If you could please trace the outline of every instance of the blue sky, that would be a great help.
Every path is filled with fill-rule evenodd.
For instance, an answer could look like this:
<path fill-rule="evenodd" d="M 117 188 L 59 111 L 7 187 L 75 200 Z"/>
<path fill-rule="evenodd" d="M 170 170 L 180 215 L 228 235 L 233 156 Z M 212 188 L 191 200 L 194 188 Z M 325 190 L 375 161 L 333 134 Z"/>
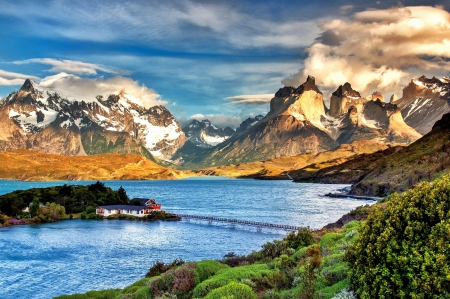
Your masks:
<path fill-rule="evenodd" d="M 221 126 L 227 125 L 236 126 L 249 115 L 265 114 L 268 110 L 270 97 L 284 84 L 295 85 L 301 84 L 307 72 L 316 77 L 325 96 L 339 85 L 349 81 L 361 91 L 368 92 L 378 89 L 386 93 L 398 92 L 402 83 L 419 74 L 443 76 L 450 74 L 448 41 L 446 36 L 450 36 L 450 1 L 288 1 L 220 1 L 64 1 L 6 1 L 0 0 L 0 98 L 21 87 L 24 78 L 31 77 L 45 87 L 68 93 L 74 98 L 84 98 L 121 89 L 141 99 L 144 105 L 164 104 L 180 121 L 206 117 Z M 405 51 L 405 46 L 418 49 L 414 51 Z M 423 37 L 424 30 L 431 31 L 427 38 Z M 421 9 L 408 9 L 419 4 Z M 426 43 L 432 48 L 421 48 Z M 392 33 L 387 28 L 395 28 Z"/>

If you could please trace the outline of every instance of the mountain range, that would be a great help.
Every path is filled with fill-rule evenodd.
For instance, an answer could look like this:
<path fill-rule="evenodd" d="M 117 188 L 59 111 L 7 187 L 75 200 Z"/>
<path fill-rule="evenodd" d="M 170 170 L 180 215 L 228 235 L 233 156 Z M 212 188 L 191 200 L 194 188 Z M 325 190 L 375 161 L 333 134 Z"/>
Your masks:
<path fill-rule="evenodd" d="M 400 99 L 393 95 L 388 104 L 379 92 L 364 97 L 347 82 L 336 89 L 331 96 L 329 109 L 325 104 L 322 93 L 316 84 L 314 77 L 309 76 L 305 82 L 297 87 L 286 86 L 278 90 L 270 102 L 270 110 L 267 115 L 247 119 L 235 130 L 228 128 L 219 128 L 207 120 L 199 121 L 195 120 L 183 128 L 164 106 L 146 108 L 136 103 L 126 93 L 112 94 L 105 99 L 99 95 L 88 99 L 71 101 L 65 96 L 43 88 L 31 80 L 26 80 L 20 90 L 12 93 L 0 102 L 0 150 L 29 149 L 46 153 L 79 156 L 109 153 L 137 154 L 166 165 L 182 164 L 186 168 L 235 164 L 306 154 L 315 155 L 322 152 L 336 150 L 342 145 L 361 140 L 368 140 L 382 144 L 410 144 L 431 130 L 432 126 L 445 113 L 450 111 L 450 77 L 428 79 L 424 76 L 412 80 L 404 89 Z"/>

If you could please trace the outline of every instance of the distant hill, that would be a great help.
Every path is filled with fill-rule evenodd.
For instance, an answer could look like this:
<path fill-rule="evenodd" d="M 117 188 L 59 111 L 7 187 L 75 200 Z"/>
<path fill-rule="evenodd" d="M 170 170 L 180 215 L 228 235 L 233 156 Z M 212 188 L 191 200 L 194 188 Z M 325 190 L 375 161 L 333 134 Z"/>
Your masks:
<path fill-rule="evenodd" d="M 181 178 L 187 176 L 182 172 L 165 168 L 140 155 L 130 154 L 123 155 L 119 154 L 104 154 L 89 156 L 67 156 L 52 154 L 44 154 L 39 152 L 27 150 L 16 150 L 12 151 L 0 152 L 0 178 L 22 180 L 29 181 L 34 180 L 38 181 L 53 180 L 123 180 L 158 179 L 172 179 Z"/>

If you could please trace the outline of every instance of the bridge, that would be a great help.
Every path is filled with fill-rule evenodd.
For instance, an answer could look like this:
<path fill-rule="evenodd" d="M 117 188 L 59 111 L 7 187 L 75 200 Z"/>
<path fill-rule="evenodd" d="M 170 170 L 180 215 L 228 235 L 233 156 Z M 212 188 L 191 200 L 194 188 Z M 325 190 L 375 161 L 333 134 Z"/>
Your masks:
<path fill-rule="evenodd" d="M 189 215 L 185 214 L 169 213 L 172 215 L 178 217 L 182 219 L 186 219 L 205 220 L 209 222 L 215 221 L 220 222 L 224 222 L 232 224 L 237 224 L 250 226 L 254 226 L 258 228 L 266 228 L 279 229 L 289 231 L 298 230 L 303 227 L 289 225 L 277 224 L 268 223 L 262 222 L 251 221 L 235 219 L 224 218 L 207 216 Z"/>

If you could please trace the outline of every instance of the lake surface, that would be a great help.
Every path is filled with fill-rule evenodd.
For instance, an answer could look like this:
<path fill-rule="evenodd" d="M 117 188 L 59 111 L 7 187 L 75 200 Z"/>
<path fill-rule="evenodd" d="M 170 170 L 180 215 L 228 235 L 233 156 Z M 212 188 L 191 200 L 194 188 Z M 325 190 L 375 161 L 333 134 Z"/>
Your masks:
<path fill-rule="evenodd" d="M 48 224 L 0 228 L 0 298 L 51 298 L 56 295 L 83 292 L 95 289 L 122 288 L 145 276 L 150 266 L 156 261 L 169 262 L 176 258 L 192 261 L 207 259 L 219 259 L 229 252 L 246 254 L 259 249 L 265 242 L 283 238 L 286 232 L 267 229 L 258 230 L 251 227 L 198 221 L 160 222 L 142 222 L 119 220 L 68 220 Z M 164 210 L 187 214 L 212 216 L 318 228 L 336 220 L 355 207 L 373 202 L 351 199 L 328 198 L 320 195 L 336 191 L 346 185 L 298 184 L 287 181 L 238 180 L 221 178 L 196 178 L 176 181 L 106 181 L 105 185 L 117 190 L 120 186 L 124 187 L 129 197 L 151 197 L 162 203 Z M 0 194 L 22 189 L 68 184 L 86 185 L 93 182 L 32 182 L 0 181 Z"/>

